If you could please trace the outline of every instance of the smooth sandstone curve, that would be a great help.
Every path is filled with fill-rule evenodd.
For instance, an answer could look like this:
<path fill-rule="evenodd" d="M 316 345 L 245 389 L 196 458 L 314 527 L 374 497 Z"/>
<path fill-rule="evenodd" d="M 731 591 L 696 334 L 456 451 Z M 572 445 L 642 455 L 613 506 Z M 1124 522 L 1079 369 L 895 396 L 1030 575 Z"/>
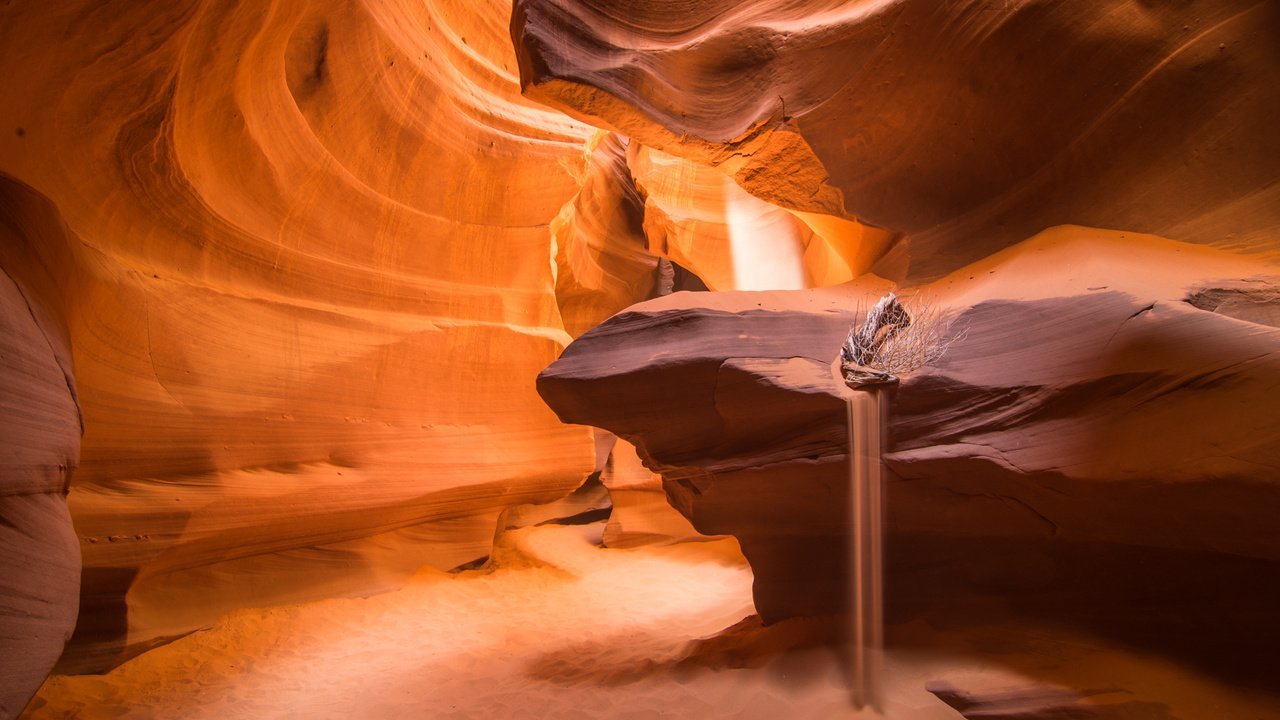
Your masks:
<path fill-rule="evenodd" d="M 894 0 L 609 3 L 602 0 L 519 0 L 512 21 L 524 94 L 598 125 L 618 129 L 648 146 L 717 167 L 759 198 L 791 209 L 852 218 L 910 236 L 912 278 L 935 278 L 1051 227 L 1065 223 L 1148 232 L 1188 242 L 1276 251 L 1280 227 L 1280 142 L 1269 121 L 1280 112 L 1280 93 L 1274 89 L 1280 10 L 1272 1 L 1136 4 L 1118 0 L 1085 3 Z"/>
<path fill-rule="evenodd" d="M 7 78 L 0 107 L 0 171 L 29 187 L 60 214 L 69 238 L 57 283 L 85 428 L 69 502 L 84 568 L 79 626 L 61 668 L 100 671 L 158 642 L 192 631 L 234 608 L 371 592 L 395 586 L 424 563 L 447 569 L 488 555 L 499 516 L 508 506 L 554 500 L 580 484 L 592 465 L 589 431 L 561 426 L 535 395 L 532 378 L 569 342 L 557 305 L 547 226 L 580 186 L 572 168 L 594 130 L 521 99 L 502 2 L 189 2 L 9 4 L 0 10 L 0 66 Z"/>

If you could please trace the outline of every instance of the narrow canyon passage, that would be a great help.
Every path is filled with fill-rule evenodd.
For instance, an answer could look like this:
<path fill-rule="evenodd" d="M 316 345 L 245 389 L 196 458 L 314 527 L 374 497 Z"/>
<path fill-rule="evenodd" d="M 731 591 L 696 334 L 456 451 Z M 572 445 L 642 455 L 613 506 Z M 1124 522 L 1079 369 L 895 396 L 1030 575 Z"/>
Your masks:
<path fill-rule="evenodd" d="M 1136 720 L 1280 720 L 1274 658 L 1280 634 L 1280 83 L 1280 0 L 118 0 L 8 0 L 0 4 L 0 391 L 0 720 L 22 718 L 528 718 Z"/>

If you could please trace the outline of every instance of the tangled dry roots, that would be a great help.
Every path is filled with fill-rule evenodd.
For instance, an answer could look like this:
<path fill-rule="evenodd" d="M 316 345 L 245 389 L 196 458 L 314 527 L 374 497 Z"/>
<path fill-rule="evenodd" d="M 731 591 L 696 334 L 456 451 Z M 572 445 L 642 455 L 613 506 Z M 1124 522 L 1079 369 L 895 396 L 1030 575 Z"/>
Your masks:
<path fill-rule="evenodd" d="M 914 298 L 910 308 L 891 293 L 880 299 L 868 312 L 862 324 L 851 328 L 841 351 L 841 367 L 846 383 L 854 387 L 898 382 L 899 377 L 939 360 L 964 333 L 950 333 L 951 320 L 924 298 Z"/>

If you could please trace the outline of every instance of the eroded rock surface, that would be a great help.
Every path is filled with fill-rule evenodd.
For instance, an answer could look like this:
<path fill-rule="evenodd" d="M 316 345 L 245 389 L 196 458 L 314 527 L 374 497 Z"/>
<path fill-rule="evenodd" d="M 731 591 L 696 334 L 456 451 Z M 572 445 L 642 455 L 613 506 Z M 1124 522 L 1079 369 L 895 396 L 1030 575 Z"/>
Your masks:
<path fill-rule="evenodd" d="M 1280 220 L 1280 141 L 1270 125 L 1280 106 L 1273 82 L 1280 11 L 1270 2 L 1135 4 L 1120 0 L 1080 3 L 1029 2 L 1009 3 L 894 0 L 613 3 L 602 0 L 519 0 L 512 22 L 525 94 L 592 122 L 620 130 L 648 146 L 718 167 L 759 198 L 793 209 L 850 217 L 910 235 L 913 277 L 936 277 L 1057 224 L 1069 223 L 1154 233 L 1187 242 L 1276 248 Z"/>
<path fill-rule="evenodd" d="M 62 301 L 58 293 L 59 263 L 68 246 L 57 212 L 28 188 L 0 175 L 0 439 L 0 580 L 0 704 L 0 718 L 17 716 L 58 658 L 75 625 L 80 581 L 80 553 L 65 498 L 80 452 L 81 422 Z"/>
<path fill-rule="evenodd" d="M 1113 545 L 1280 561 L 1280 544 L 1269 529 L 1280 502 L 1280 426 L 1272 409 L 1280 404 L 1280 335 L 1275 328 L 1205 311 L 1184 300 L 1206 285 L 1228 287 L 1247 280 L 1260 287 L 1275 287 L 1275 268 L 1256 259 L 1147 238 L 1065 227 L 923 289 L 958 311 L 953 326 L 964 333 L 941 362 L 904 380 L 892 399 L 889 504 L 890 531 L 901 536 Z M 852 285 L 797 293 L 681 294 L 633 307 L 580 338 L 539 378 L 539 391 L 565 421 L 601 426 L 633 442 L 648 466 L 662 474 L 671 500 L 701 532 L 737 536 L 756 574 L 755 603 L 766 620 L 837 611 L 845 598 L 848 483 L 845 389 L 831 366 L 858 304 L 879 296 L 879 288 Z M 1132 263 L 1146 268 L 1145 280 L 1126 283 Z M 1040 266 L 1035 277 L 1023 272 L 1025 262 Z"/>
<path fill-rule="evenodd" d="M 548 225 L 580 188 L 573 171 L 593 130 L 521 99 L 507 27 L 509 7 L 501 2 L 191 3 L 11 3 L 0 10 L 0 66 L 7 79 L 0 104 L 0 171 L 17 179 L 61 215 L 68 239 L 55 278 L 85 427 L 83 445 L 69 399 L 56 437 L 4 436 L 4 446 L 67 454 L 67 468 L 80 461 L 69 503 L 85 565 L 80 627 L 62 666 L 66 670 L 102 669 L 155 642 L 192 631 L 233 608 L 388 589 L 424 563 L 447 569 L 488 554 L 498 516 L 507 506 L 562 497 L 583 480 L 592 463 L 589 431 L 561 426 L 534 393 L 533 378 L 568 342 L 555 296 Z M 46 363 L 36 388 L 68 392 L 56 365 Z M 53 490 L 63 491 L 67 479 L 48 463 Z M 66 534 L 66 515 L 39 532 Z M 3 427 L 25 426 L 19 407 Z"/>
<path fill-rule="evenodd" d="M 576 337 L 623 308 L 659 294 L 660 281 L 657 256 L 651 253 L 643 233 L 643 200 L 636 188 L 626 161 L 629 139 L 612 133 L 601 133 L 593 138 L 583 162 L 580 191 L 561 210 L 550 228 L 554 241 L 556 272 L 556 297 L 565 329 L 572 337 Z"/>
<path fill-rule="evenodd" d="M 534 393 L 533 376 L 585 333 L 541 379 L 543 393 L 565 421 L 602 426 L 632 443 L 697 532 L 737 535 L 756 572 L 756 603 L 766 619 L 830 612 L 844 595 L 845 392 L 829 366 L 857 307 L 898 281 L 945 276 L 931 287 L 969 332 L 944 363 L 905 382 L 895 400 L 892 525 L 900 537 L 1058 540 L 1275 562 L 1276 471 L 1274 266 L 1114 232 L 1056 228 L 1034 242 L 991 255 L 1060 222 L 1150 231 L 1193 243 L 1274 251 L 1280 222 L 1280 97 L 1271 89 L 1280 16 L 1273 3 L 935 3 L 927 0 L 611 3 L 601 0 L 276 2 L 9 3 L 0 10 L 0 191 L 4 345 L 4 481 L 6 634 L 26 656 L 0 711 L 9 713 L 61 649 L 83 578 L 78 630 L 62 668 L 98 671 L 236 608 L 387 589 L 424 564 L 447 569 L 484 557 L 505 511 L 561 498 L 606 462 L 585 428 L 561 426 Z M 694 530 L 659 510 L 655 479 L 622 448 L 604 482 L 615 492 L 614 544 L 685 537 Z M 802 288 L 859 279 L 845 288 L 793 294 L 682 294 L 617 311 L 674 288 Z"/>

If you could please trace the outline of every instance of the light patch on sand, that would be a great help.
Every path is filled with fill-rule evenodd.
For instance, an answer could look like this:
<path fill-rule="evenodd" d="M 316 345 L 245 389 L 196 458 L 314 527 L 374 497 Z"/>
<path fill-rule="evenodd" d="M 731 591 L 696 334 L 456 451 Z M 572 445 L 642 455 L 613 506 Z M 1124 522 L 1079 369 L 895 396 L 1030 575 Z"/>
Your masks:
<path fill-rule="evenodd" d="M 633 550 L 608 550 L 598 547 L 601 524 L 591 526 L 530 528 L 507 534 L 495 555 L 494 568 L 451 575 L 424 571 L 402 590 L 363 599 L 334 599 L 296 606 L 237 612 L 214 627 L 143 655 L 104 676 L 56 676 L 47 682 L 26 715 L 31 718 L 442 718 L 582 718 L 671 717 L 747 715 L 755 695 L 769 695 L 775 714 L 787 700 L 766 682 L 748 694 L 750 671 L 727 672 L 724 680 L 687 686 L 659 670 L 682 657 L 689 641 L 714 634 L 753 613 L 750 594 L 751 574 L 732 540 Z M 684 676 L 714 679 L 715 673 L 692 671 Z"/>
<path fill-rule="evenodd" d="M 1159 700 L 1177 717 L 1272 718 L 1270 698 L 1224 686 L 1166 661 L 1108 647 L 1104 641 L 1047 628 L 983 622 L 960 628 L 923 618 L 888 627 L 884 664 L 884 715 L 852 710 L 848 676 L 838 652 L 817 642 L 833 634 L 832 620 L 788 621 L 762 629 L 751 606 L 751 573 L 732 539 L 623 550 L 599 547 L 603 523 L 584 526 L 540 526 L 509 532 L 498 541 L 491 568 L 454 574 L 424 571 L 401 590 L 363 599 L 335 599 L 264 610 L 241 610 L 206 630 L 144 654 L 103 676 L 53 676 L 22 717 L 36 719 L 259 720 L 293 718 L 349 720 L 450 719 L 647 720 L 651 718 L 780 720 L 890 717 L 896 720 L 954 720 L 960 716 L 924 688 L 933 681 L 977 692 L 1123 687 L 1096 702 Z"/>

